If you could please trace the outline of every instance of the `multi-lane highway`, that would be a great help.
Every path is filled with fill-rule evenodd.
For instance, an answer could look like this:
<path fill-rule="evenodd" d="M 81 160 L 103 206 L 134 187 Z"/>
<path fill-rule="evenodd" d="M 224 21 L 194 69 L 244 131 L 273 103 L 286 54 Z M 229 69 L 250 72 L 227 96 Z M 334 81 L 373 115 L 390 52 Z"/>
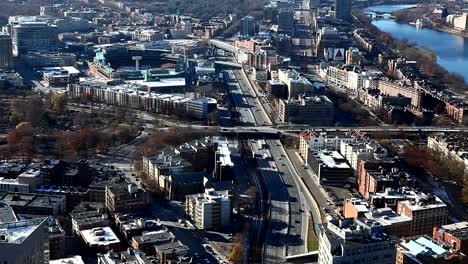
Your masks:
<path fill-rule="evenodd" d="M 309 207 L 304 196 L 304 191 L 300 185 L 299 179 L 280 141 L 276 140 L 250 140 L 249 142 L 256 159 L 258 170 L 266 187 L 269 207 L 268 222 L 264 246 L 264 263 L 280 263 L 285 262 L 287 256 L 302 254 L 306 252 L 307 228 L 307 211 Z M 258 99 L 244 72 L 240 70 L 228 71 L 230 90 L 233 102 L 240 114 L 242 125 L 247 126 L 254 125 L 253 132 L 257 126 L 267 126 L 273 123 Z"/>

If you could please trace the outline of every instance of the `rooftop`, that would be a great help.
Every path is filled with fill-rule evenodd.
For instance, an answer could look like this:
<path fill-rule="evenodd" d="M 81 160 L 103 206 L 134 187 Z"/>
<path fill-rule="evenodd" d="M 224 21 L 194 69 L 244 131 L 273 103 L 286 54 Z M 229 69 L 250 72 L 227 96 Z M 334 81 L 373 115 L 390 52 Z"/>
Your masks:
<path fill-rule="evenodd" d="M 120 241 L 116 235 L 112 230 L 110 227 L 100 227 L 96 228 L 85 230 L 80 231 L 82 237 L 86 243 L 92 246 L 95 245 L 101 246 L 105 246 L 113 244 L 120 243 Z"/>
<path fill-rule="evenodd" d="M 38 218 L 34 219 L 13 222 L 0 224 L 0 233 L 5 239 L 0 241 L 0 243 L 20 244 L 24 241 L 38 228 L 44 224 L 47 218 Z"/>
<path fill-rule="evenodd" d="M 319 152 L 314 153 L 315 157 L 320 160 L 321 163 L 326 167 L 331 168 L 346 169 L 350 169 L 350 167 L 346 162 L 344 158 L 341 154 L 336 151 L 321 151 Z"/>

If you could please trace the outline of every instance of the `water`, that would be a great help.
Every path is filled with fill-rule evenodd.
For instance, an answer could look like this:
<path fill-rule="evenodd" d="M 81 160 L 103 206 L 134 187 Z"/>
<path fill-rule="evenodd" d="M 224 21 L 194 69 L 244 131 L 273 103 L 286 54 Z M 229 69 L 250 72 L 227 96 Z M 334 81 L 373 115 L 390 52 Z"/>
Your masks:
<path fill-rule="evenodd" d="M 467 83 L 468 79 L 468 39 L 447 33 L 426 28 L 418 29 L 414 26 L 406 24 L 401 24 L 392 19 L 378 19 L 371 22 L 382 31 L 387 32 L 395 39 L 407 39 L 410 43 L 414 43 L 418 46 L 433 51 L 437 57 L 437 62 L 443 67 L 450 72 L 456 73 L 462 75 Z M 384 12 L 392 12 L 399 9 L 411 7 L 411 5 L 380 5 L 366 8 L 364 11 L 369 12 L 375 11 Z"/>

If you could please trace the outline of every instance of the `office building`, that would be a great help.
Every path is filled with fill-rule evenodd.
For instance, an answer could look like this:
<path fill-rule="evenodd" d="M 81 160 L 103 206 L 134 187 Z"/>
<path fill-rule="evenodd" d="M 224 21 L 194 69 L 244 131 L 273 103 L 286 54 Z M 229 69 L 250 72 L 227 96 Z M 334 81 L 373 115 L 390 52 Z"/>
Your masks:
<path fill-rule="evenodd" d="M 336 151 L 325 151 L 313 152 L 309 150 L 308 159 L 308 163 L 311 168 L 317 176 L 314 180 L 321 184 L 342 186 L 348 183 L 354 183 L 353 175 L 353 171 L 351 167 L 346 163 L 346 161 L 342 155 Z"/>
<path fill-rule="evenodd" d="M 49 24 L 45 22 L 23 22 L 12 26 L 12 34 L 13 56 L 20 56 L 25 54 L 28 52 L 39 52 L 56 51 L 58 47 L 58 34 L 57 27 Z"/>
<path fill-rule="evenodd" d="M 209 114 L 214 112 L 217 108 L 217 102 L 215 99 L 211 98 L 196 98 L 187 102 L 187 112 L 188 114 L 200 119 L 204 119 L 208 117 Z"/>
<path fill-rule="evenodd" d="M 1 32 L 0 35 L 0 69 L 8 70 L 9 69 L 13 66 L 12 53 L 12 39 L 9 34 L 5 32 Z"/>
<path fill-rule="evenodd" d="M 340 219 L 341 220 L 334 219 L 327 222 L 320 232 L 319 250 L 318 257 L 318 263 L 322 264 L 345 263 L 366 263 L 370 262 L 382 264 L 395 264 L 396 250 L 393 242 L 382 230 L 378 225 L 369 225 L 357 219 L 350 218 Z"/>
<path fill-rule="evenodd" d="M 335 18 L 337 19 L 346 20 L 350 20 L 352 19 L 351 12 L 352 4 L 352 0 L 335 0 Z"/>
<path fill-rule="evenodd" d="M 47 218 L 35 218 L 37 219 L 26 220 L 0 224 L 0 263 L 11 264 L 42 263 L 49 263 L 49 259 L 48 222 Z"/>
<path fill-rule="evenodd" d="M 246 16 L 241 19 L 241 35 L 244 36 L 254 36 L 257 32 L 257 24 L 254 17 L 250 16 Z"/>
<path fill-rule="evenodd" d="M 285 33 L 290 35 L 293 33 L 294 27 L 294 10 L 290 9 L 285 9 L 283 10 L 279 10 L 278 13 L 277 17 L 278 25 L 278 31 L 281 33 Z"/>
<path fill-rule="evenodd" d="M 329 126 L 333 123 L 334 117 L 334 107 L 333 102 L 329 100 L 326 96 L 314 96 L 312 97 L 300 96 L 297 100 L 292 99 L 286 100 L 279 100 L 278 105 L 278 117 L 280 122 L 287 122 L 311 125 L 316 126 Z"/>
<path fill-rule="evenodd" d="M 229 195 L 227 191 L 216 191 L 211 188 L 210 189 L 206 189 L 204 193 L 195 194 L 186 196 L 186 214 L 196 227 L 203 229 L 214 229 L 224 227 L 230 225 L 231 211 L 231 203 Z"/>

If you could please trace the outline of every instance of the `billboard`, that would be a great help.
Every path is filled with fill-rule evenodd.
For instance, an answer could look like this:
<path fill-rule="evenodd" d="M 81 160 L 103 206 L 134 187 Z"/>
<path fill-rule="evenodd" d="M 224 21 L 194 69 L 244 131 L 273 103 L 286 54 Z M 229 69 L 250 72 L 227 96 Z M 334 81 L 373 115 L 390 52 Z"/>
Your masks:
<path fill-rule="evenodd" d="M 338 61 L 343 61 L 345 57 L 345 52 L 343 48 L 335 48 L 334 51 L 333 60 Z"/>

